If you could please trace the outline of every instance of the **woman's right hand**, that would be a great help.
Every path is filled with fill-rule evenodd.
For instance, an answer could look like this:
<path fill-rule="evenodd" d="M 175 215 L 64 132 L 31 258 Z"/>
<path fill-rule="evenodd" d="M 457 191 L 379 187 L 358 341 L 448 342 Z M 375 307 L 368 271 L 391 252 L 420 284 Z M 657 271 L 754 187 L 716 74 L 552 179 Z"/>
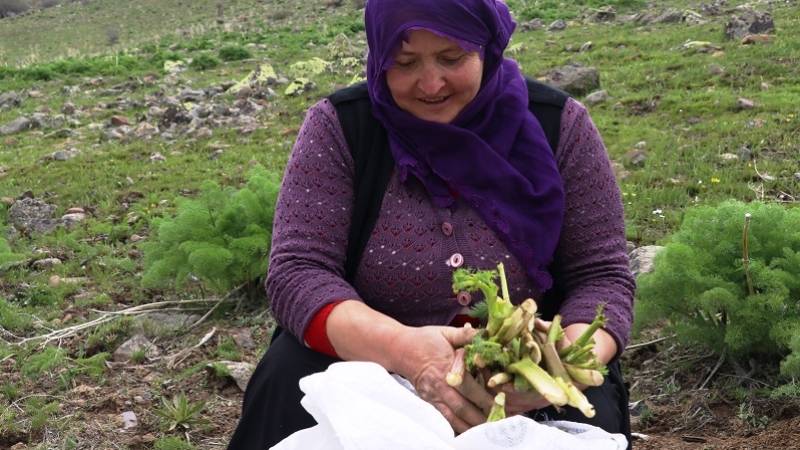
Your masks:
<path fill-rule="evenodd" d="M 447 384 L 446 377 L 453 365 L 456 349 L 468 344 L 475 333 L 475 329 L 437 326 L 428 326 L 419 328 L 412 328 L 400 337 L 397 348 L 398 373 L 403 376 L 414 386 L 421 398 L 434 406 L 448 421 L 457 433 L 462 433 L 472 427 L 484 423 L 487 418 L 487 413 L 493 404 L 493 396 L 471 376 L 464 374 L 462 384 L 456 389 Z"/>
<path fill-rule="evenodd" d="M 477 331 L 473 329 L 442 326 L 408 327 L 358 301 L 346 300 L 333 308 L 326 322 L 326 330 L 331 343 L 337 353 L 343 360 L 360 361 L 373 361 L 383 366 L 387 371 L 396 373 L 404 377 L 414 386 L 421 398 L 432 404 L 448 421 L 456 432 L 460 433 L 485 422 L 494 398 L 471 377 L 465 376 L 461 386 L 457 389 L 447 385 L 446 377 L 453 365 L 456 349 L 469 343 Z"/>

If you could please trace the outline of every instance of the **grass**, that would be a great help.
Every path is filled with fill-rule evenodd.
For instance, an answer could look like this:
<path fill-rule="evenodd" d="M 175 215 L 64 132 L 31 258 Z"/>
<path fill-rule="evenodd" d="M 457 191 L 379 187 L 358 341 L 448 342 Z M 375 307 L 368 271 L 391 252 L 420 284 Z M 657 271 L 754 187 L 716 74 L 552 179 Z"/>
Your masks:
<path fill-rule="evenodd" d="M 327 46 L 339 34 L 346 35 L 359 53 L 365 47 L 362 14 L 351 1 L 334 8 L 325 2 L 226 0 L 223 24 L 217 23 L 217 0 L 94 0 L 85 5 L 73 3 L 0 23 L 0 93 L 14 90 L 24 97 L 21 107 L 0 111 L 0 126 L 27 114 L 42 113 L 57 115 L 65 103 L 72 103 L 80 113 L 60 126 L 76 132 L 71 138 L 43 137 L 51 128 L 0 137 L 0 196 L 18 198 L 27 190 L 57 207 L 57 216 L 76 206 L 84 208 L 90 217 L 77 227 L 36 238 L 9 237 L 10 252 L 29 260 L 57 256 L 64 264 L 37 272 L 26 265 L 4 264 L 0 287 L 0 338 L 9 342 L 60 327 L 68 309 L 78 322 L 97 317 L 93 309 L 111 310 L 152 302 L 155 297 L 190 299 L 204 295 L 195 285 L 179 290 L 150 290 L 140 287 L 143 256 L 133 236 L 148 237 L 152 219 L 174 215 L 177 197 L 195 197 L 202 182 L 211 179 L 223 187 L 241 188 L 248 169 L 256 164 L 281 175 L 306 109 L 337 87 L 345 85 L 364 68 L 334 64 L 332 71 L 311 77 L 320 90 L 293 97 L 283 95 L 282 86 L 273 87 L 278 96 L 259 100 L 255 131 L 245 135 L 231 126 L 214 127 L 210 139 L 190 136 L 147 140 L 108 140 L 103 127 L 113 115 L 124 115 L 134 127 L 148 114 L 149 104 L 182 88 L 202 89 L 242 80 L 259 62 L 269 62 L 282 77 L 293 80 L 292 64 L 318 57 L 330 60 Z M 588 108 L 618 169 L 626 213 L 628 239 L 639 245 L 663 244 L 681 222 L 685 210 L 730 199 L 776 201 L 793 205 L 800 195 L 800 126 L 800 88 L 796 82 L 800 68 L 800 8 L 775 5 L 773 15 L 777 30 L 770 44 L 743 45 L 723 38 L 725 17 L 713 17 L 705 24 L 572 23 L 563 31 L 516 31 L 512 43 L 524 43 L 526 49 L 515 56 L 526 75 L 545 79 L 548 71 L 571 62 L 596 67 L 611 99 Z M 18 349 L 0 341 L 0 363 L 11 357 L 21 374 L 35 378 L 41 370 L 61 370 L 68 383 L 79 376 L 101 381 L 106 357 L 133 333 L 134 320 L 127 316 L 82 334 L 81 355 L 51 347 Z M 615 4 L 619 16 L 639 11 L 641 1 L 576 1 L 561 9 L 555 2 L 508 1 L 519 20 L 577 18 L 583 9 Z M 0 416 L 0 431 L 45 420 L 58 412 L 46 401 L 44 416 L 17 409 Z M 164 60 L 207 61 L 214 57 L 220 65 L 169 75 L 163 69 Z M 24 397 L 26 378 L 0 384 L 0 394 L 8 403 Z M 225 339 L 205 356 L 235 360 L 244 359 L 239 348 Z M 79 149 L 80 156 L 63 162 L 43 160 L 43 155 L 70 148 Z M 677 49 L 688 39 L 713 43 L 709 52 Z M 200 372 L 207 362 L 196 363 L 188 370 L 163 375 L 182 381 Z M 261 320 L 228 315 L 210 320 L 230 320 L 242 326 L 261 326 Z M 638 147 L 648 155 L 641 165 L 632 165 L 627 154 Z M 673 0 L 658 7 L 689 8 L 690 1 Z M 212 101 L 232 105 L 237 100 L 225 92 Z M 52 276 L 82 280 L 50 286 Z M 0 203 L 0 227 L 6 223 L 8 205 Z M 119 42 L 108 43 L 108 29 L 118 30 Z M 147 162 L 155 151 L 167 158 L 163 163 Z M 727 159 L 746 148 L 751 159 Z M 741 97 L 754 101 L 754 109 L 740 107 Z M 130 108 L 113 107 L 121 98 L 130 102 Z M 79 93 L 65 93 L 63 86 L 79 86 Z M 591 41 L 591 50 L 579 53 L 578 48 Z M 209 158 L 220 147 L 221 157 Z"/>

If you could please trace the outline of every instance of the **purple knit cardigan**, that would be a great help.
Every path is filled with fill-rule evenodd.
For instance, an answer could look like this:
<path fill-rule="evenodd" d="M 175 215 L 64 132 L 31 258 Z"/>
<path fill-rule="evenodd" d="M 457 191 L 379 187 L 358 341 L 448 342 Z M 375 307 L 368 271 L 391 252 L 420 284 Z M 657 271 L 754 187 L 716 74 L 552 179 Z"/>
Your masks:
<path fill-rule="evenodd" d="M 452 292 L 452 274 L 457 266 L 491 270 L 503 261 L 513 302 L 518 303 L 530 297 L 541 301 L 542 293 L 535 290 L 521 265 L 473 210 L 461 199 L 454 210 L 437 206 L 418 183 L 401 184 L 394 176 L 390 181 L 383 200 L 382 209 L 358 269 L 353 287 L 343 279 L 349 227 L 354 201 L 354 164 L 332 105 L 326 98 L 309 110 L 288 163 L 276 207 L 271 256 L 266 285 L 273 312 L 279 324 L 302 340 L 309 322 L 323 306 L 344 299 L 357 299 L 410 326 L 447 325 L 466 304 L 482 300 L 480 294 L 456 295 Z M 566 205 L 562 228 L 551 269 L 558 274 L 566 298 L 560 309 L 564 326 L 574 323 L 591 323 L 600 302 L 606 302 L 607 328 L 618 344 L 618 355 L 628 343 L 635 286 L 629 267 L 621 195 L 604 144 L 584 105 L 570 98 L 562 111 L 560 140 L 555 156 L 564 184 Z"/>

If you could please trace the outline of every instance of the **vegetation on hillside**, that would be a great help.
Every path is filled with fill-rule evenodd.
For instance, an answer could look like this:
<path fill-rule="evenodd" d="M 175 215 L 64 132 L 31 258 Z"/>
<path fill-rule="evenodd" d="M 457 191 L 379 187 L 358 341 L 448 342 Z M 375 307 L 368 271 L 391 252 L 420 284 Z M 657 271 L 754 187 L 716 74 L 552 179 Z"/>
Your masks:
<path fill-rule="evenodd" d="M 0 369 L 0 448 L 18 442 L 74 448 L 89 434 L 97 434 L 97 445 L 120 434 L 88 429 L 81 398 L 97 411 L 135 410 L 142 430 L 166 439 L 130 447 L 196 448 L 166 428 L 182 429 L 187 420 L 154 412 L 165 404 L 183 407 L 193 435 L 224 440 L 238 409 L 220 359 L 257 361 L 267 346 L 271 325 L 262 290 L 237 291 L 241 285 L 258 286 L 265 271 L 276 189 L 305 110 L 333 90 L 363 76 L 366 48 L 362 16 L 363 1 L 258 0 L 87 0 L 67 2 L 0 0 L 0 97 L 8 93 L 10 101 L 0 108 L 0 127 L 25 118 L 29 128 L 0 137 Z M 545 80 L 554 68 L 573 64 L 598 68 L 608 100 L 587 104 L 614 162 L 625 203 L 628 239 L 637 245 L 666 245 L 653 274 L 641 277 L 640 324 L 645 336 L 668 337 L 673 330 L 682 341 L 729 358 L 738 370 L 752 359 L 763 362 L 745 377 L 754 384 L 721 380 L 716 384 L 727 403 L 746 406 L 765 393 L 799 394 L 789 375 L 796 375 L 798 342 L 792 301 L 797 297 L 796 203 L 800 192 L 800 89 L 796 86 L 800 41 L 800 9 L 794 4 L 758 3 L 750 6 L 771 11 L 778 31 L 752 44 L 724 38 L 724 25 L 744 2 L 699 5 L 681 0 L 651 3 L 634 0 L 564 2 L 507 0 L 520 25 L 513 37 L 514 55 L 525 74 Z M 32 196 L 56 207 L 56 218 L 78 208 L 86 216 L 76 225 L 41 234 L 10 224 L 10 206 Z M 153 356 L 140 347 L 127 362 L 114 361 L 113 353 L 133 334 L 148 335 L 168 356 Z M 643 23 L 641 10 L 699 12 L 702 20 L 661 23 Z M 752 211 L 749 252 L 753 292 L 748 291 L 745 267 L 741 266 L 743 211 Z M 144 313 L 159 309 L 194 316 L 176 331 Z M 245 93 L 230 88 L 262 68 L 263 84 Z M 238 340 L 240 329 L 252 333 L 257 344 L 245 346 Z M 593 10 L 615 17 L 604 23 L 587 20 Z M 121 391 L 125 401 L 108 393 L 98 401 L 92 389 Z M 147 389 L 129 384 L 133 374 L 147 378 Z M 204 423 L 211 411 L 226 411 L 225 419 Z M 9 16 L 10 7 L 25 4 L 31 12 Z M 547 30 L 559 18 L 567 25 L 562 31 Z M 545 28 L 522 27 L 538 18 Z M 676 376 L 661 385 L 672 393 Z M 205 337 L 185 332 L 202 326 Z"/>

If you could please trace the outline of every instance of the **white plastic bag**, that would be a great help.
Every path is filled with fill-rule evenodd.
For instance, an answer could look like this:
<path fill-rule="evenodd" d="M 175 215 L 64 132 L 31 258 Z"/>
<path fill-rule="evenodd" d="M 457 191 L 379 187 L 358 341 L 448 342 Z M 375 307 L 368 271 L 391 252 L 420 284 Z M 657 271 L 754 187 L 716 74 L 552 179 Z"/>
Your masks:
<path fill-rule="evenodd" d="M 306 394 L 301 404 L 319 423 L 314 427 L 296 432 L 272 448 L 276 450 L 306 450 L 310 449 L 333 450 L 499 450 L 514 449 L 537 450 L 626 450 L 627 442 L 622 434 L 611 434 L 592 426 L 570 422 L 553 422 L 541 424 L 520 415 L 475 427 L 456 437 L 446 419 L 431 405 L 418 397 L 409 385 L 401 383 L 377 364 L 362 362 L 342 362 L 331 365 L 327 371 L 308 376 L 300 380 L 300 388 Z"/>

